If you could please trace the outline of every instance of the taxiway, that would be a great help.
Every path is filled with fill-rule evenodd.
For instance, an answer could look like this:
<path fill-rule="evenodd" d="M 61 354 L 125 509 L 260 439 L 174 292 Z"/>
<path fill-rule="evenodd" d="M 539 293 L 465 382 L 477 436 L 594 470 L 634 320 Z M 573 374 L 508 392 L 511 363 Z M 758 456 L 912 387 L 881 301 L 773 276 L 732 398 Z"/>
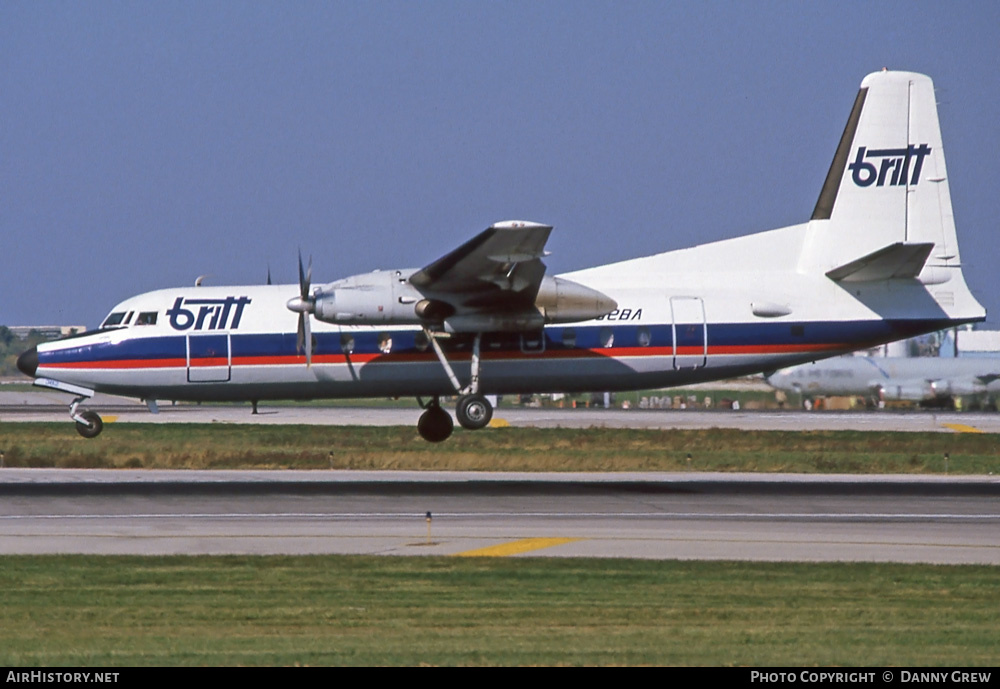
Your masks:
<path fill-rule="evenodd" d="M 1000 565 L 1000 477 L 946 478 L 701 474 L 511 474 L 413 472 L 193 472 L 9 469 L 0 473 L 0 553 L 189 554 L 292 554 L 467 555 L 795 561 L 878 561 Z"/>
<path fill-rule="evenodd" d="M 676 410 L 532 408 L 500 406 L 495 413 L 496 423 L 520 427 L 689 429 L 730 428 L 745 430 L 830 430 L 1000 433 L 1000 414 L 985 412 L 913 411 L 834 411 L 810 412 L 799 410 L 764 411 L 703 410 L 699 409 Z M 373 426 L 415 425 L 421 411 L 415 404 L 411 407 L 323 406 L 287 404 L 276 405 L 260 404 L 258 414 L 252 415 L 250 405 L 204 405 L 159 403 L 159 413 L 153 414 L 140 402 L 99 394 L 84 406 L 99 412 L 107 423 L 186 423 L 352 425 Z M 72 423 L 67 410 L 70 396 L 56 392 L 0 392 L 0 421 Z"/>

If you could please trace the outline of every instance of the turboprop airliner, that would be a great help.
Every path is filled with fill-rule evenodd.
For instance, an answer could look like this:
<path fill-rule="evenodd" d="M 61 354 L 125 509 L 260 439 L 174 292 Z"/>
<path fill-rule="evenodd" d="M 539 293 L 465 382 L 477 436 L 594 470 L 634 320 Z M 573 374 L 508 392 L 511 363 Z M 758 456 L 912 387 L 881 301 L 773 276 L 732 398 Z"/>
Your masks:
<path fill-rule="evenodd" d="M 226 401 L 414 396 L 425 409 L 418 422 L 419 435 L 432 442 L 450 437 L 454 421 L 441 405 L 441 397 L 458 395 L 455 417 L 467 430 L 486 427 L 493 413 L 487 394 L 608 391 L 675 386 L 771 370 L 983 319 L 986 313 L 967 288 L 961 266 L 933 85 L 927 75 L 883 70 L 864 78 L 810 220 L 799 225 L 554 276 L 547 274 L 543 260 L 551 226 L 524 221 L 500 221 L 424 267 L 375 271 L 316 286 L 299 256 L 299 284 L 168 289 L 135 296 L 116 305 L 98 330 L 41 345 L 18 358 L 18 367 L 40 386 L 71 393 L 70 415 L 81 435 L 93 438 L 103 430 L 100 415 L 80 406 L 97 392 L 142 398 L 154 412 L 157 400 Z"/>
<path fill-rule="evenodd" d="M 877 401 L 908 401 L 929 404 L 953 404 L 957 398 L 969 398 L 989 404 L 1000 391 L 1000 361 L 995 359 L 924 357 L 877 357 L 845 356 L 802 365 L 775 372 L 767 376 L 767 381 L 771 386 L 784 391 L 808 395 L 842 395 L 862 397 Z"/>

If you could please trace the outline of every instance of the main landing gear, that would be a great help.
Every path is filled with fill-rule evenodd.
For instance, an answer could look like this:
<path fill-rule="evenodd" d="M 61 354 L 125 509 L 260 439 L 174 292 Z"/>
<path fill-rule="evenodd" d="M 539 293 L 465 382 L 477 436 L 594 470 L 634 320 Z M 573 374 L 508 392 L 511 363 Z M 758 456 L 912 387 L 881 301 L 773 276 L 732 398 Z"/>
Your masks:
<path fill-rule="evenodd" d="M 456 405 L 456 417 L 462 427 L 471 430 L 477 430 L 486 427 L 492 418 L 493 408 L 489 401 L 482 395 L 474 394 L 461 396 Z"/>
<path fill-rule="evenodd" d="M 452 435 L 454 425 L 450 415 L 440 405 L 439 398 L 435 397 L 425 408 L 425 410 L 418 420 L 418 431 L 421 437 L 430 442 L 442 442 Z"/>
<path fill-rule="evenodd" d="M 422 438 L 430 442 L 441 442 L 447 439 L 453 432 L 454 424 L 449 414 L 440 405 L 439 397 L 436 397 L 424 407 L 425 410 L 418 422 L 418 431 Z M 483 395 L 462 395 L 456 404 L 455 415 L 460 425 L 467 430 L 478 430 L 488 426 L 493 414 L 493 408 L 489 401 Z"/>
<path fill-rule="evenodd" d="M 481 333 L 477 333 L 474 338 L 471 365 L 471 379 L 469 385 L 462 387 L 437 340 L 446 335 L 433 333 L 425 327 L 425 333 L 453 386 L 460 396 L 456 406 L 456 417 L 460 425 L 467 430 L 477 430 L 486 427 L 492 418 L 493 408 L 488 399 L 479 393 L 480 349 Z M 441 408 L 439 398 L 435 397 L 426 407 L 418 422 L 418 431 L 423 438 L 431 442 L 441 442 L 451 435 L 454 425 L 449 414 Z"/>
<path fill-rule="evenodd" d="M 73 400 L 70 406 L 70 416 L 76 423 L 76 430 L 84 438 L 93 438 L 99 435 L 103 429 L 103 422 L 99 414 L 90 410 L 83 411 L 79 411 L 78 407 L 87 397 L 82 396 Z"/>

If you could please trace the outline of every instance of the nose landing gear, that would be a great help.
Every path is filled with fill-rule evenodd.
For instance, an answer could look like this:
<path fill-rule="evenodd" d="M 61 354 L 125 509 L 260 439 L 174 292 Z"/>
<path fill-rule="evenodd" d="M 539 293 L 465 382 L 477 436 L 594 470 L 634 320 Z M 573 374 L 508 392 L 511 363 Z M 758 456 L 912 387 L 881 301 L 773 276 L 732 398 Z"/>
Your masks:
<path fill-rule="evenodd" d="M 94 438 L 102 432 L 103 428 L 103 421 L 98 413 L 91 411 L 85 411 L 79 414 L 84 421 L 76 420 L 76 430 L 83 438 Z"/>
<path fill-rule="evenodd" d="M 93 438 L 99 435 L 103 429 L 103 422 L 99 414 L 88 410 L 80 412 L 78 407 L 87 397 L 82 396 L 73 400 L 70 406 L 70 416 L 76 423 L 76 430 L 84 438 Z"/>

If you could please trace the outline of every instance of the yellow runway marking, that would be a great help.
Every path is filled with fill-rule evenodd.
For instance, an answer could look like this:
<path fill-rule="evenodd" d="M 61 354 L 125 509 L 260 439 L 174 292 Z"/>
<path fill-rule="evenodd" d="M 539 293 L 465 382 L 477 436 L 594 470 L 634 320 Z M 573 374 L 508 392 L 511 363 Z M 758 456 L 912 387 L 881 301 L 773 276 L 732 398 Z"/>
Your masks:
<path fill-rule="evenodd" d="M 458 557 L 504 557 L 546 548 L 581 540 L 577 538 L 528 538 L 511 542 L 453 554 Z"/>
<path fill-rule="evenodd" d="M 968 425 L 955 423 L 942 423 L 943 426 L 960 433 L 984 433 L 984 431 Z"/>

